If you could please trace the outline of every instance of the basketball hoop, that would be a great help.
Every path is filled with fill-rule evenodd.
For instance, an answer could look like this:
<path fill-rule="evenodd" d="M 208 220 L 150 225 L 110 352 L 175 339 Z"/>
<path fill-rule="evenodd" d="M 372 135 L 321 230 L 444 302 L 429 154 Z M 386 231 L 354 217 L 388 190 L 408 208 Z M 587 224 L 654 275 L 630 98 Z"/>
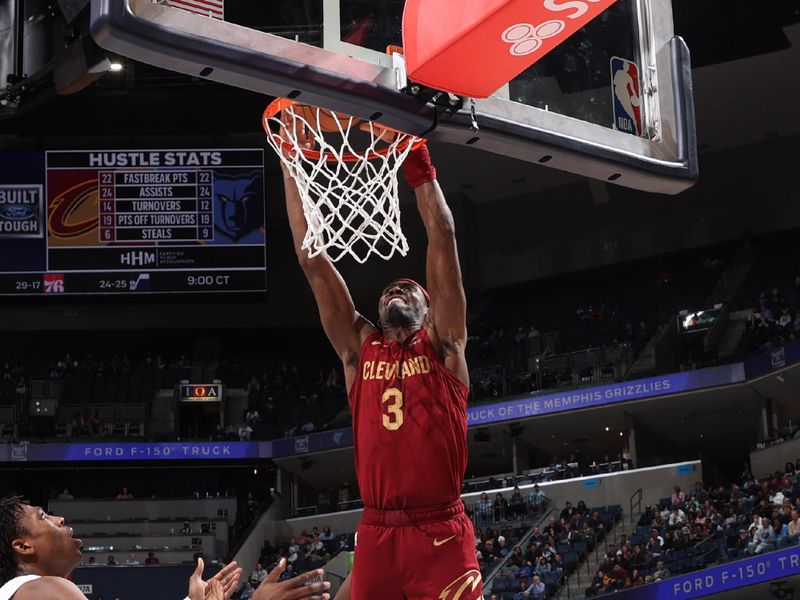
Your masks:
<path fill-rule="evenodd" d="M 297 186 L 308 227 L 302 246 L 312 258 L 325 251 L 334 262 L 348 254 L 361 264 L 373 253 L 387 260 L 397 252 L 404 257 L 408 250 L 408 243 L 401 230 L 397 174 L 400 167 L 410 151 L 426 142 L 420 138 L 351 116 L 312 106 L 299 104 L 289 99 L 276 99 L 265 109 L 262 122 L 269 143 L 289 170 Z"/>

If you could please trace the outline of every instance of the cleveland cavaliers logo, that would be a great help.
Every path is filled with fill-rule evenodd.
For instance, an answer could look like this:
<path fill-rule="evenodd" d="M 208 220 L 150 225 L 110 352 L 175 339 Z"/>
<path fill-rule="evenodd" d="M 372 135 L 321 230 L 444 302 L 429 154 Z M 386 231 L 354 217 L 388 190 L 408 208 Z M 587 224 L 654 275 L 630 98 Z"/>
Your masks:
<path fill-rule="evenodd" d="M 443 589 L 437 600 L 474 600 L 479 597 L 473 594 L 479 588 L 481 581 L 481 575 L 479 571 L 473 569 L 460 576 Z"/>
<path fill-rule="evenodd" d="M 49 231 L 51 235 L 60 238 L 73 238 L 85 235 L 97 228 L 98 224 L 97 191 L 97 179 L 85 181 L 74 186 L 49 202 Z"/>

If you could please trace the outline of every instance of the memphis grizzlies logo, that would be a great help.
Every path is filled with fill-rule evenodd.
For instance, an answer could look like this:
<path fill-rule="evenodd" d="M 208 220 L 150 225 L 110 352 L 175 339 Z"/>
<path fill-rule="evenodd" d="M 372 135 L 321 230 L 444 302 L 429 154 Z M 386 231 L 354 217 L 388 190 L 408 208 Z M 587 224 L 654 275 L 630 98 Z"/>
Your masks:
<path fill-rule="evenodd" d="M 261 171 L 255 171 L 245 174 L 215 170 L 214 175 L 214 223 L 217 234 L 213 243 L 220 244 L 259 244 L 265 242 L 263 176 Z"/>
<path fill-rule="evenodd" d="M 638 136 L 643 135 L 640 83 L 638 66 L 634 62 L 618 57 L 612 57 L 611 62 L 612 93 L 613 97 L 614 115 L 613 129 Z"/>

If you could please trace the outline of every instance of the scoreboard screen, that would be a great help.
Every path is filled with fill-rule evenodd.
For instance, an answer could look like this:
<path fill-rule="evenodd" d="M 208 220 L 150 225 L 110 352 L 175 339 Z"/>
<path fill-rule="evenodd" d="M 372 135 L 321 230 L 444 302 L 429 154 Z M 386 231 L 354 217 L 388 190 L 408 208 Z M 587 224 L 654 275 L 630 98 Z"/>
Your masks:
<path fill-rule="evenodd" d="M 214 292 L 266 292 L 266 263 L 263 149 L 160 149 L 156 150 L 100 150 L 0 153 L 0 295 L 81 294 L 142 294 Z"/>

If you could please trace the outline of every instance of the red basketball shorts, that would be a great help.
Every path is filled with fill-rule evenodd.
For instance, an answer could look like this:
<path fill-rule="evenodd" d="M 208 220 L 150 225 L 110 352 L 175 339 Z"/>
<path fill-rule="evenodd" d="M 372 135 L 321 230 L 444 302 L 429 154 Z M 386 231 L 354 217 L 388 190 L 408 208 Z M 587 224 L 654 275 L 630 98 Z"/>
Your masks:
<path fill-rule="evenodd" d="M 477 600 L 482 598 L 481 575 L 477 561 L 473 525 L 464 512 L 463 502 L 459 500 L 446 505 L 425 509 L 384 511 L 366 508 L 357 531 L 354 566 L 351 578 L 351 600 Z"/>

